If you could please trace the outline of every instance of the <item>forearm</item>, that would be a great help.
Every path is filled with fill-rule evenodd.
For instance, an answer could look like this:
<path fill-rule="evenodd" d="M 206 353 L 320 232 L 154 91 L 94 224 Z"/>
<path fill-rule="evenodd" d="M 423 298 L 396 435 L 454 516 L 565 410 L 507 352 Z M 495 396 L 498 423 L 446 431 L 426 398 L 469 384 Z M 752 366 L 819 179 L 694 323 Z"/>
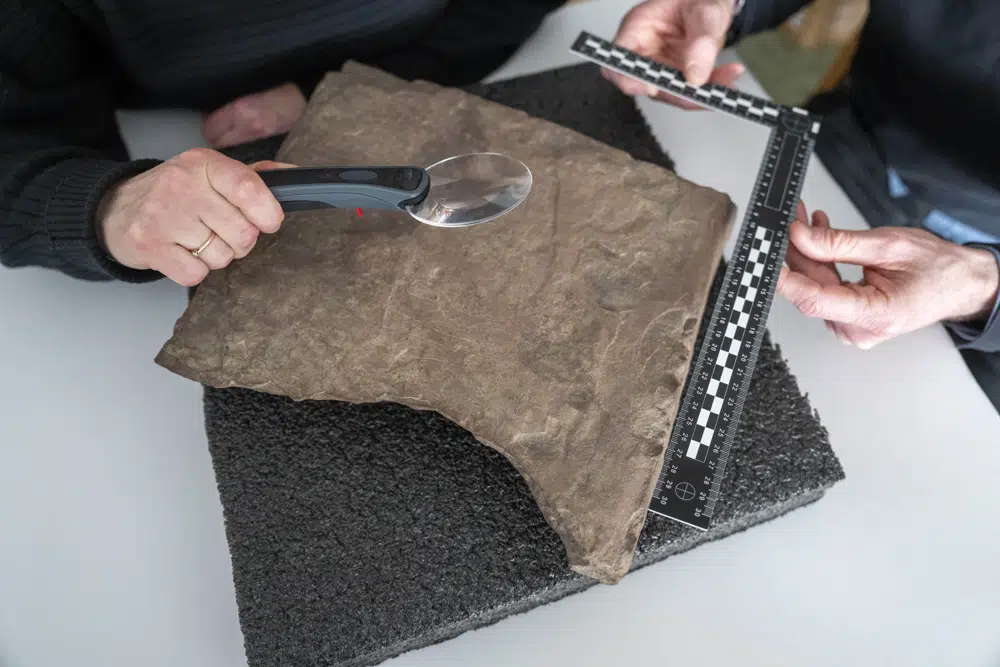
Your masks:
<path fill-rule="evenodd" d="M 739 9 L 740 0 L 734 0 L 739 10 L 734 18 L 728 39 L 730 45 L 757 33 L 776 28 L 800 10 L 809 4 L 811 0 L 742 0 L 743 4 Z"/>

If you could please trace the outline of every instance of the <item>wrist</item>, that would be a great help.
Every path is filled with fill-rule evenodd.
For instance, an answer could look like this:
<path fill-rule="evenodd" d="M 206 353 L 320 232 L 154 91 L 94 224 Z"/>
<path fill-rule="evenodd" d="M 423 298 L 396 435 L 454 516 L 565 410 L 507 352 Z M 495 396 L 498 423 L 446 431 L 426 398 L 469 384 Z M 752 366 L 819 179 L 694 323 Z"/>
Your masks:
<path fill-rule="evenodd" d="M 120 180 L 110 185 L 103 194 L 95 210 L 93 218 L 94 234 L 99 248 L 108 260 L 118 266 L 130 269 L 141 268 L 125 260 L 126 256 L 130 254 L 124 245 L 126 237 L 124 233 L 129 226 L 129 218 L 134 217 L 136 200 L 140 197 L 144 188 L 140 174 Z"/>
<path fill-rule="evenodd" d="M 110 187 L 103 195 L 96 209 L 93 222 L 94 232 L 98 245 L 105 253 L 109 253 L 105 236 L 105 227 L 112 201 L 117 190 L 117 185 Z"/>
<path fill-rule="evenodd" d="M 1000 258 L 989 250 L 973 247 L 965 247 L 968 256 L 969 278 L 966 282 L 968 286 L 966 298 L 961 300 L 961 304 L 951 321 L 958 322 L 973 322 L 987 318 L 991 313 L 1000 292 Z"/>
<path fill-rule="evenodd" d="M 95 210 L 93 223 L 95 236 L 99 247 L 114 261 L 118 261 L 110 249 L 108 241 L 108 230 L 112 223 L 116 212 L 120 207 L 121 193 L 122 187 L 131 179 L 125 179 L 109 186 L 102 196 L 98 205 Z"/>

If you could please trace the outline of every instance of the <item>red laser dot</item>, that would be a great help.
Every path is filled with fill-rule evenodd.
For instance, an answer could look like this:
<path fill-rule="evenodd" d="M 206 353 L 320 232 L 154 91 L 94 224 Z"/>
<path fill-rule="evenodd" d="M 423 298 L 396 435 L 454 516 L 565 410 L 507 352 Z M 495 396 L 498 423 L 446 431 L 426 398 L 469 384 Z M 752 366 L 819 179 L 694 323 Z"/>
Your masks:
<path fill-rule="evenodd" d="M 358 217 L 362 217 L 362 209 L 360 208 L 356 208 L 356 210 Z"/>

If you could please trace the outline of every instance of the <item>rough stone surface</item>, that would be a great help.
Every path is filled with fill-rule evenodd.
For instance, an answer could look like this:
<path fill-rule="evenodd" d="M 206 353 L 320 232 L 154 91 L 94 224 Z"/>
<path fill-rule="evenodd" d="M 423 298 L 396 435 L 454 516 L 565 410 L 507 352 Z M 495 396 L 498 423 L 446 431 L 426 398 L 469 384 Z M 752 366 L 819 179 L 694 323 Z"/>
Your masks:
<path fill-rule="evenodd" d="M 293 213 L 277 236 L 263 240 L 249 257 L 206 280 L 157 359 L 170 370 L 214 387 L 243 387 L 301 399 L 331 399 L 360 403 L 390 401 L 440 413 L 504 454 L 522 474 L 543 514 L 563 540 L 571 569 L 606 583 L 615 583 L 628 571 L 679 401 L 708 291 L 736 210 L 727 195 L 683 180 L 673 172 L 567 128 L 462 91 L 423 82 L 411 83 L 351 62 L 342 73 L 330 73 L 315 92 L 305 116 L 280 149 L 278 159 L 296 164 L 428 164 L 452 155 L 484 150 L 509 154 L 529 165 L 535 183 L 527 201 L 508 215 L 488 224 L 456 230 L 421 225 L 404 214 L 370 211 L 359 220 L 353 211 Z"/>
<path fill-rule="evenodd" d="M 404 652 L 439 642 L 594 586 L 596 581 L 569 570 L 562 544 L 537 507 L 524 480 L 501 454 L 476 442 L 469 432 L 436 414 L 393 404 L 353 404 L 335 401 L 300 401 L 246 389 L 205 389 L 206 428 L 225 518 L 241 625 L 250 667 L 357 667 L 375 665 Z M 713 529 L 703 533 L 650 514 L 638 541 L 632 571 L 768 520 L 816 499 L 844 476 L 826 434 L 778 352 L 765 337 L 722 488 L 722 499 Z M 614 93 L 593 67 L 585 64 L 510 81 L 472 87 L 472 92 L 552 120 L 630 152 L 633 156 L 671 168 L 630 99 Z M 232 149 L 233 156 L 248 162 L 275 157 L 281 138 Z M 717 294 L 723 274 L 720 268 L 711 291 Z"/>

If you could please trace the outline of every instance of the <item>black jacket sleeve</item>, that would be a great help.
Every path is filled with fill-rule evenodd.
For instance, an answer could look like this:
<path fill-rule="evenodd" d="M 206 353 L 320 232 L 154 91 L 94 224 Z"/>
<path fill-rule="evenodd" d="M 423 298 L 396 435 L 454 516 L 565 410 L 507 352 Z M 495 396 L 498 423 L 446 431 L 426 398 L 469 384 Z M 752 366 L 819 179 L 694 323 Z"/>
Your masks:
<path fill-rule="evenodd" d="M 130 161 L 117 127 L 113 102 L 114 69 L 96 37 L 79 19 L 54 0 L 6 0 L 0 3 L 0 263 L 9 267 L 35 266 L 52 268 L 79 279 L 143 282 L 163 277 L 158 271 L 137 271 L 118 264 L 100 246 L 95 231 L 95 211 L 109 186 L 158 164 L 156 160 Z"/>
<path fill-rule="evenodd" d="M 727 44 L 730 45 L 754 34 L 776 28 L 804 7 L 809 4 L 811 0 L 744 0 L 740 8 L 740 0 L 737 0 L 738 12 L 734 18 L 727 39 Z"/>
<path fill-rule="evenodd" d="M 959 349 L 970 349 L 985 352 L 1000 352 L 1000 295 L 998 295 L 990 312 L 983 321 L 974 323 L 944 323 L 946 327 L 951 333 Z M 991 251 L 1000 266 L 1000 245 L 990 245 L 974 243 L 969 245 Z"/>

